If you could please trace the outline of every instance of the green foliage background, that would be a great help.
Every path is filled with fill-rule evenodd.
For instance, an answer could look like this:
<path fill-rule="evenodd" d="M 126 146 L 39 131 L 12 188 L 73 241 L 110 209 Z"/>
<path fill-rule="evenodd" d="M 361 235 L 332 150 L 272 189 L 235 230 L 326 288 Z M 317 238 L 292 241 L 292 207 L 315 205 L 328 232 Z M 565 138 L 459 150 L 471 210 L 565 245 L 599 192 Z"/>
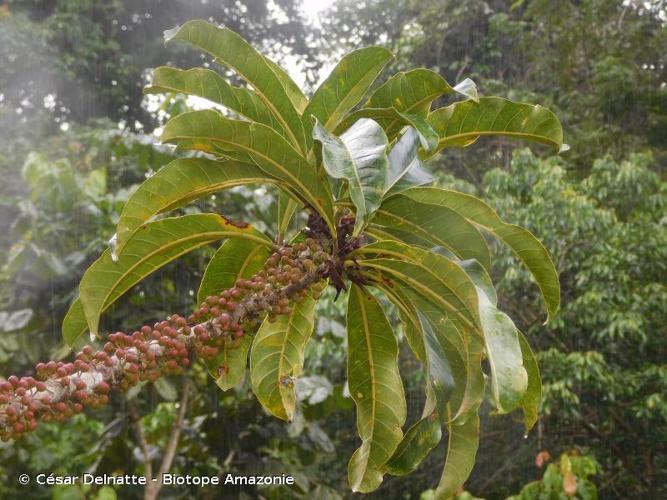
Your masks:
<path fill-rule="evenodd" d="M 563 498 L 564 452 L 572 457 L 578 498 L 593 498 L 593 483 L 601 498 L 658 498 L 665 494 L 667 465 L 659 444 L 667 439 L 667 343 L 664 324 L 667 317 L 667 76 L 665 10 L 663 3 L 607 0 L 518 1 L 380 0 L 334 2 L 317 27 L 298 13 L 298 2 L 229 2 L 34 0 L 0 4 L 0 172 L 2 176 L 0 230 L 0 363 L 3 374 L 23 373 L 39 359 L 67 357 L 58 329 L 83 271 L 105 246 L 131 189 L 174 154 L 153 144 L 152 129 L 187 108 L 183 97 L 174 96 L 156 104 L 141 96 L 149 67 L 167 63 L 185 67 L 201 64 L 192 51 L 163 47 L 162 31 L 193 17 L 211 18 L 236 30 L 278 60 L 288 56 L 299 63 L 311 85 L 325 76 L 327 62 L 347 49 L 378 43 L 398 53 L 393 70 L 423 66 L 439 72 L 453 83 L 471 76 L 483 92 L 546 105 L 561 117 L 571 151 L 557 158 L 541 159 L 541 150 L 518 149 L 503 139 L 481 140 L 461 153 L 451 153 L 433 165 L 441 184 L 474 193 L 492 204 L 506 220 L 528 227 L 538 235 L 553 256 L 561 277 L 563 308 L 555 323 L 543 327 L 537 288 L 501 247 L 493 278 L 500 288 L 501 306 L 527 335 L 539 356 L 545 391 L 539 423 L 526 439 L 512 416 L 482 419 L 482 449 L 467 488 L 475 497 Z M 193 370 L 196 393 L 172 472 L 202 474 L 290 472 L 298 479 L 294 490 L 225 489 L 232 497 L 345 497 L 345 458 L 355 449 L 353 404 L 345 389 L 343 303 L 328 300 L 307 350 L 307 362 L 298 392 L 302 405 L 289 426 L 263 414 L 247 387 L 222 394 L 203 370 Z M 67 425 L 47 425 L 21 443 L 0 447 L 1 497 L 28 495 L 37 498 L 140 498 L 141 489 L 95 490 L 20 488 L 14 479 L 22 472 L 97 473 L 141 473 L 143 465 L 128 414 L 128 400 L 118 396 L 109 407 L 76 419 Z M 107 328 L 121 329 L 193 307 L 197 283 L 212 247 L 166 267 L 114 306 Z M 129 395 L 140 410 L 152 452 L 160 457 L 173 421 L 180 380 L 168 380 Z M 275 221 L 275 193 L 238 188 L 225 197 L 211 197 L 198 207 L 241 218 Z M 375 497 L 416 498 L 436 482 L 442 466 L 434 455 L 412 476 L 387 480 Z M 400 359 L 408 398 L 415 404 L 424 396 L 407 351 Z M 553 458 L 540 483 L 542 471 L 534 465 L 537 453 L 547 450 Z M 164 494 L 215 496 L 215 491 L 166 489 Z"/>

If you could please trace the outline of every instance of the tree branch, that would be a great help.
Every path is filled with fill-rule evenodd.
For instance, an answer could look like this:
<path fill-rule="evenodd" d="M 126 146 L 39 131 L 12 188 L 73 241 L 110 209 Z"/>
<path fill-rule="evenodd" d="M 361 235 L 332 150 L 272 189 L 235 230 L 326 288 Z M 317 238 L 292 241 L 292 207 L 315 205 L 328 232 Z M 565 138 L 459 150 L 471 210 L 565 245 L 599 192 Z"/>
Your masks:
<path fill-rule="evenodd" d="M 191 386 L 189 379 L 184 376 L 183 381 L 182 391 L 177 418 L 172 427 L 172 429 L 157 476 L 154 481 L 150 480 L 146 487 L 144 497 L 145 500 L 156 500 L 163 483 L 162 480 L 164 475 L 168 473 L 175 457 L 177 446 L 179 441 L 188 404 L 189 393 Z"/>
<path fill-rule="evenodd" d="M 126 390 L 144 380 L 154 381 L 166 374 L 179 374 L 189 367 L 195 356 L 214 360 L 222 349 L 232 349 L 240 344 L 240 338 L 248 331 L 252 331 L 265 316 L 273 317 L 291 312 L 290 303 L 302 300 L 308 292 L 317 297 L 325 286 L 332 260 L 316 240 L 309 238 L 303 243 L 282 246 L 268 259 L 263 269 L 250 279 L 238 279 L 234 286 L 217 296 L 208 297 L 193 314 L 186 319 L 176 314 L 153 326 L 145 325 L 131 334 L 120 332 L 112 334 L 102 350 L 96 351 L 90 346 L 85 346 L 72 363 L 58 362 L 39 363 L 36 368 L 37 378 L 11 376 L 5 381 L 0 381 L 0 438 L 7 440 L 17 438 L 35 429 L 39 421 L 63 421 L 82 411 L 85 406 L 98 407 L 109 402 L 108 392 L 113 389 Z"/>

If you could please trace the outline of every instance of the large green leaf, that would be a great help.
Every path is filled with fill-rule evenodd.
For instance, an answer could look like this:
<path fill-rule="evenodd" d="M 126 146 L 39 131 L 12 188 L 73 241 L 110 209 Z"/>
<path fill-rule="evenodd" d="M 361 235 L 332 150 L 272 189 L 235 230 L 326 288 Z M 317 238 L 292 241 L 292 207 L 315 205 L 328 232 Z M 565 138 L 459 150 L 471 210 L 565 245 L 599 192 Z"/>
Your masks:
<path fill-rule="evenodd" d="M 498 135 L 530 140 L 546 144 L 559 151 L 563 144 L 563 131 L 559 120 L 551 111 L 541 106 L 515 102 L 496 97 L 483 97 L 477 102 L 469 100 L 457 102 L 434 111 L 428 117 L 428 121 L 441 138 L 437 149 L 466 146 L 481 136 Z"/>
<path fill-rule="evenodd" d="M 389 50 L 379 47 L 368 47 L 351 52 L 343 57 L 328 77 L 314 93 L 303 114 L 304 127 L 308 136 L 312 128 L 312 117 L 313 115 L 326 130 L 333 131 L 342 118 L 362 99 L 372 84 L 385 66 L 393 57 Z"/>
<path fill-rule="evenodd" d="M 545 300 L 548 312 L 548 319 L 552 318 L 557 313 L 560 303 L 560 289 L 558 275 L 549 254 L 542 244 L 527 230 L 519 226 L 505 223 L 491 207 L 476 197 L 455 191 L 437 188 L 423 187 L 417 187 L 404 192 L 403 195 L 419 202 L 443 206 L 455 211 L 500 239 L 512 249 L 533 275 Z"/>
<path fill-rule="evenodd" d="M 400 72 L 394 75 L 374 91 L 367 102 L 365 107 L 394 107 L 400 110 L 426 114 L 432 102 L 442 95 L 451 92 L 452 88 L 437 72 L 424 68 L 419 68 L 406 72 Z"/>
<path fill-rule="evenodd" d="M 445 206 L 420 202 L 408 196 L 409 191 L 391 197 L 383 201 L 379 209 L 372 219 L 372 223 L 382 226 L 384 231 L 391 234 L 400 235 L 399 239 L 411 244 L 420 244 L 423 240 L 433 245 L 442 246 L 450 250 L 459 257 L 465 259 L 475 259 L 480 262 L 488 269 L 490 265 L 490 259 L 488 247 L 484 238 L 477 228 L 463 216 L 451 209 Z"/>
<path fill-rule="evenodd" d="M 283 68 L 266 56 L 264 57 L 269 66 L 272 70 L 285 90 L 287 95 L 297 112 L 297 113 L 302 114 L 306 106 L 307 106 L 308 100 L 300 88 Z"/>
<path fill-rule="evenodd" d="M 496 308 L 481 290 L 479 296 L 480 315 L 482 322 L 487 355 L 491 371 L 491 389 L 494 402 L 499 413 L 505 413 L 511 411 L 521 403 L 528 385 L 528 376 L 523 364 L 522 350 L 519 341 L 519 333 L 511 319 L 504 313 Z"/>
<path fill-rule="evenodd" d="M 400 72 L 393 76 L 373 93 L 365 107 L 370 108 L 394 108 L 401 112 L 410 113 L 424 117 L 428 114 L 432 102 L 442 95 L 453 91 L 451 87 L 439 74 L 424 68 L 420 68 L 406 72 Z M 387 118 L 387 121 L 381 124 L 386 131 L 388 136 L 392 137 L 403 125 L 395 118 Z"/>
<path fill-rule="evenodd" d="M 371 119 L 362 119 L 357 122 L 349 129 L 339 137 L 333 135 L 317 122 L 313 131 L 314 138 L 322 143 L 322 160 L 326 171 L 333 178 L 347 180 L 351 199 L 356 208 L 356 222 L 353 234 L 358 235 L 374 212 L 380 205 L 386 178 L 388 163 L 386 151 L 387 147 L 387 138 L 381 127 Z"/>
<path fill-rule="evenodd" d="M 523 365 L 522 349 L 519 342 L 520 333 L 507 315 L 497 309 L 497 296 L 490 277 L 485 269 L 477 262 L 473 260 L 458 262 L 465 270 L 477 288 L 479 306 L 485 342 L 487 356 L 491 370 L 491 388 L 494 401 L 499 412 L 504 413 L 510 411 L 518 405 L 524 397 L 528 383 L 526 370 Z"/>
<path fill-rule="evenodd" d="M 118 222 L 116 238 L 116 251 L 120 251 L 135 230 L 155 215 L 171 210 L 214 192 L 240 185 L 255 183 L 266 183 L 275 184 L 277 181 L 269 176 L 257 166 L 251 164 L 228 161 L 211 160 L 203 158 L 182 158 L 170 162 L 141 184 L 126 202 Z"/>
<path fill-rule="evenodd" d="M 232 238 L 225 241 L 216 252 L 209 262 L 202 278 L 197 295 L 198 302 L 202 303 L 207 297 L 217 295 L 224 290 L 232 287 L 237 279 L 251 277 L 261 269 L 271 253 L 271 248 L 264 245 L 259 245 L 253 241 L 239 238 Z"/>
<path fill-rule="evenodd" d="M 436 490 L 435 498 L 443 500 L 455 497 L 458 490 L 465 482 L 469 476 L 475 463 L 475 458 L 479 442 L 479 416 L 475 413 L 468 416 L 464 423 L 452 422 L 447 425 L 449 434 L 448 441 L 447 457 L 440 482 Z"/>
<path fill-rule="evenodd" d="M 453 322 L 443 314 L 441 308 L 431 300 L 411 290 L 407 290 L 406 294 L 419 312 L 428 322 L 432 329 L 438 333 L 438 339 L 444 355 L 450 367 L 454 382 L 454 386 L 450 396 L 446 399 L 441 397 L 440 401 L 448 402 L 449 411 L 446 415 L 440 410 L 440 418 L 448 421 L 458 419 L 467 414 L 477 410 L 483 399 L 485 391 L 485 383 L 481 365 L 483 354 L 483 346 L 478 334 L 457 328 Z"/>
<path fill-rule="evenodd" d="M 250 354 L 250 372 L 253 391 L 264 408 L 275 416 L 288 421 L 293 418 L 296 405 L 296 399 L 294 387 L 294 377 L 299 376 L 303 368 L 305 346 L 313 331 L 314 323 L 315 300 L 309 295 L 300 302 L 292 305 L 292 312 L 288 315 L 280 315 L 273 324 L 267 317 L 257 332 Z"/>
<path fill-rule="evenodd" d="M 115 263 L 109 250 L 105 251 L 100 258 L 89 267 L 82 279 L 79 287 L 81 300 L 90 331 L 97 336 L 101 313 L 131 287 L 162 266 L 186 253 L 214 241 L 230 237 L 239 237 L 251 240 L 261 245 L 272 246 L 271 240 L 248 224 L 237 224 L 221 216 L 213 214 L 195 214 L 180 217 L 168 218 L 145 224 L 138 229 L 118 254 Z"/>
<path fill-rule="evenodd" d="M 528 377 L 528 386 L 520 404 L 523 410 L 525 427 L 527 433 L 533 426 L 538 418 L 538 410 L 542 395 L 542 386 L 538 363 L 525 336 L 519 330 L 519 338 L 523 359 L 523 364 L 526 370 Z"/>
<path fill-rule="evenodd" d="M 379 270 L 387 279 L 397 280 L 440 307 L 459 329 L 473 329 L 481 333 L 481 324 L 479 317 L 477 293 L 474 283 L 460 266 L 446 257 L 422 248 L 412 247 L 396 241 L 380 241 L 363 247 L 355 253 L 365 257 L 358 262 L 362 267 Z"/>
<path fill-rule="evenodd" d="M 201 68 L 196 68 L 185 70 L 164 66 L 153 70 L 151 85 L 144 89 L 144 94 L 153 94 L 174 92 L 197 96 L 223 106 L 253 121 L 264 124 L 274 129 L 282 135 L 286 135 L 282 124 L 265 104 L 263 100 L 251 89 L 232 86 L 221 76 L 213 70 Z"/>
<path fill-rule="evenodd" d="M 166 41 L 177 40 L 189 43 L 209 53 L 215 57 L 216 62 L 230 67 L 251 84 L 268 109 L 272 112 L 281 125 L 292 145 L 305 154 L 306 150 L 306 138 L 300 116 L 293 103 L 293 88 L 285 90 L 285 78 L 276 73 L 275 64 L 271 63 L 236 33 L 226 28 L 219 28 L 214 25 L 202 20 L 193 20 L 176 29 L 165 33 Z"/>
<path fill-rule="evenodd" d="M 366 493 L 374 490 L 382 483 L 382 473 L 380 468 L 392 454 L 402 437 L 401 429 L 406 417 L 406 403 L 401 379 L 398 368 L 398 347 L 390 325 L 381 307 L 374 297 L 366 293 L 358 285 L 352 285 L 349 295 L 347 318 L 348 342 L 348 381 L 350 393 L 357 406 L 357 429 L 363 444 L 354 452 L 348 466 L 348 476 L 351 488 L 355 491 Z"/>
<path fill-rule="evenodd" d="M 307 204 L 318 210 L 334 235 L 332 197 L 326 182 L 319 178 L 314 168 L 280 135 L 265 125 L 249 122 L 229 119 L 214 110 L 203 110 L 180 114 L 172 119 L 165 125 L 162 135 L 162 141 L 178 144 L 185 140 L 188 147 L 208 152 L 215 151 L 215 144 L 225 149 L 239 151 L 245 155 L 249 155 L 256 164 L 269 175 L 276 179 L 284 181 L 290 188 L 291 192 L 295 193 Z"/>
<path fill-rule="evenodd" d="M 388 472 L 395 475 L 404 475 L 414 470 L 440 441 L 442 434 L 442 422 L 444 415 L 444 409 L 455 386 L 454 374 L 446 355 L 444 345 L 449 341 L 443 337 L 447 332 L 436 324 L 432 324 L 427 317 L 418 311 L 419 320 L 424 339 L 426 354 L 425 367 L 427 376 L 426 395 L 426 401 L 422 416 L 408 431 L 392 456 L 383 468 Z"/>

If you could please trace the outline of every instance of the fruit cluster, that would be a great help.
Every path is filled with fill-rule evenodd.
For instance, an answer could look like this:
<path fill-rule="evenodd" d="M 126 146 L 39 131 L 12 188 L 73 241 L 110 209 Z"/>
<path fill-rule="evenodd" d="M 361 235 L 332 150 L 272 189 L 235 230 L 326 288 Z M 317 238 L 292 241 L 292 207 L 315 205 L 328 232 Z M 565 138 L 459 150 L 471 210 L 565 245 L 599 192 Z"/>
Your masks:
<path fill-rule="evenodd" d="M 191 365 L 193 355 L 212 360 L 217 357 L 221 349 L 235 347 L 246 332 L 252 332 L 265 316 L 271 321 L 277 316 L 290 313 L 292 303 L 300 301 L 309 293 L 317 298 L 323 289 L 329 268 L 329 256 L 314 239 L 309 238 L 303 242 L 279 247 L 269 258 L 261 270 L 254 277 L 238 279 L 232 287 L 223 291 L 217 296 L 209 296 L 187 319 L 176 314 L 152 326 L 145 325 L 131 334 L 120 332 L 111 334 L 101 350 L 97 351 L 90 346 L 85 346 L 72 362 L 55 362 L 41 363 L 36 366 L 35 375 L 21 378 L 12 375 L 5 381 L 0 380 L 0 439 L 6 440 L 18 438 L 37 427 L 37 421 L 63 421 L 87 407 L 97 407 L 108 403 L 111 389 L 127 390 L 141 381 L 154 381 L 162 375 L 180 373 Z"/>

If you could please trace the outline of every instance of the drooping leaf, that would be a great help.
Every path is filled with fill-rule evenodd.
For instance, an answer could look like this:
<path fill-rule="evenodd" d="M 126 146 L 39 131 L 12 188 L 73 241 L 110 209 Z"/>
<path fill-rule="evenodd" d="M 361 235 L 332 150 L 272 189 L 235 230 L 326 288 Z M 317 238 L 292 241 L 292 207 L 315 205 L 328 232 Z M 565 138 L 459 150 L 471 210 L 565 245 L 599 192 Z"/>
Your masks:
<path fill-rule="evenodd" d="M 232 287 L 237 279 L 251 277 L 260 270 L 271 253 L 271 248 L 265 245 L 257 245 L 254 241 L 237 238 L 231 238 L 223 243 L 208 263 L 200 284 L 197 296 L 198 303 L 204 302 L 207 297 L 218 295 L 224 290 Z"/>
<path fill-rule="evenodd" d="M 435 493 L 435 498 L 444 500 L 453 497 L 468 478 L 473 467 L 479 442 L 479 416 L 473 412 L 463 423 L 452 422 L 447 425 L 449 434 L 447 456 L 441 479 Z"/>
<path fill-rule="evenodd" d="M 532 274 L 536 281 L 545 300 L 548 312 L 548 319 L 552 318 L 557 313 L 560 303 L 560 290 L 558 274 L 546 249 L 529 231 L 519 226 L 503 222 L 495 211 L 489 206 L 478 198 L 467 194 L 445 189 L 425 187 L 418 187 L 404 192 L 403 195 L 419 202 L 445 206 L 455 211 L 500 239 L 512 249 Z"/>
<path fill-rule="evenodd" d="M 402 135 L 396 143 L 391 149 L 388 155 L 388 172 L 384 190 L 384 197 L 399 193 L 409 188 L 426 184 L 433 182 L 434 178 L 431 174 L 425 167 L 418 156 L 418 151 L 420 143 L 419 137 L 415 129 L 410 126 Z"/>
<path fill-rule="evenodd" d="M 382 473 L 380 468 L 392 454 L 402 437 L 401 429 L 406 417 L 406 405 L 403 387 L 398 368 L 398 347 L 390 325 L 377 300 L 356 285 L 352 285 L 349 295 L 347 318 L 348 340 L 348 382 L 351 395 L 357 405 L 357 429 L 363 444 L 354 452 L 348 466 L 348 476 L 350 485 L 353 491 L 368 492 L 375 490 L 382 482 Z"/>
<path fill-rule="evenodd" d="M 277 76 L 274 65 L 259 53 L 238 34 L 227 28 L 221 28 L 202 20 L 189 21 L 179 28 L 165 33 L 166 41 L 177 40 L 189 43 L 209 53 L 215 57 L 215 61 L 231 68 L 251 84 L 268 109 L 272 112 L 286 133 L 287 140 L 302 153 L 306 153 L 306 138 L 299 114 L 292 101 L 294 92 L 291 86 L 289 91 L 285 89 L 285 78 Z"/>
<path fill-rule="evenodd" d="M 423 417 L 411 426 L 405 434 L 394 453 L 382 468 L 387 473 L 400 476 L 405 475 L 415 470 L 423 461 L 430 451 L 438 445 L 442 437 L 442 424 L 436 412 L 432 412 L 428 415 Z M 435 397 L 431 395 L 426 405 L 432 406 L 434 403 L 429 401 Z"/>
<path fill-rule="evenodd" d="M 247 334 L 236 341 L 239 345 L 235 345 L 230 342 L 223 345 L 220 353 L 215 359 L 207 360 L 206 364 L 210 374 L 214 379 L 216 384 L 221 390 L 226 391 L 240 384 L 244 380 L 248 357 L 248 352 L 252 343 L 253 339 L 252 335 Z"/>
<path fill-rule="evenodd" d="M 476 411 L 482 402 L 485 391 L 485 381 L 481 366 L 483 354 L 483 346 L 480 338 L 477 333 L 460 329 L 450 319 L 443 315 L 441 308 L 430 300 L 411 290 L 407 290 L 406 294 L 419 312 L 428 322 L 432 329 L 438 333 L 438 339 L 443 353 L 450 368 L 454 381 L 453 390 L 448 398 L 440 397 L 440 402 L 447 402 L 449 410 L 446 415 L 441 410 L 440 415 L 441 421 L 449 421 L 461 418 L 467 414 Z"/>
<path fill-rule="evenodd" d="M 481 290 L 479 296 L 479 304 L 488 361 L 491 369 L 491 391 L 496 408 L 499 413 L 506 413 L 514 409 L 521 403 L 528 385 L 528 378 L 526 370 L 523 365 L 523 360 L 518 331 L 509 317 L 494 306 Z"/>
<path fill-rule="evenodd" d="M 428 117 L 428 121 L 441 138 L 437 150 L 449 147 L 464 147 L 481 136 L 498 135 L 529 140 L 549 145 L 558 151 L 563 143 L 563 131 L 559 120 L 551 111 L 541 106 L 515 102 L 496 97 L 481 97 L 478 102 L 472 100 L 460 101 L 434 111 Z"/>
<path fill-rule="evenodd" d="M 195 214 L 180 217 L 168 218 L 145 224 L 128 240 L 122 251 L 118 253 L 116 262 L 113 261 L 109 250 L 105 251 L 100 258 L 91 265 L 83 276 L 79 287 L 81 300 L 90 331 L 97 336 L 100 316 L 104 310 L 135 284 L 161 267 L 184 254 L 214 241 L 230 237 L 239 237 L 251 240 L 261 245 L 271 246 L 271 240 L 249 225 L 236 224 L 221 216 L 213 214 Z"/>
<path fill-rule="evenodd" d="M 382 226 L 384 231 L 394 235 L 400 235 L 399 239 L 411 244 L 420 244 L 423 240 L 431 244 L 429 246 L 437 245 L 445 247 L 462 259 L 475 259 L 481 263 L 488 269 L 490 265 L 490 257 L 488 247 L 484 238 L 477 228 L 463 216 L 451 209 L 445 206 L 421 202 L 409 196 L 410 190 L 384 200 L 373 218 L 371 223 Z"/>
<path fill-rule="evenodd" d="M 267 317 L 257 332 L 250 354 L 250 372 L 253 391 L 264 408 L 277 417 L 288 421 L 293 418 L 296 405 L 295 384 L 294 378 L 300 375 L 303 368 L 305 346 L 313 331 L 314 321 L 315 300 L 309 295 L 301 301 L 292 305 L 291 314 L 278 316 L 275 322 L 271 323 Z"/>
<path fill-rule="evenodd" d="M 345 179 L 348 183 L 350 196 L 356 208 L 356 222 L 353 235 L 358 235 L 365 226 L 370 217 L 380 204 L 385 183 L 388 163 L 386 151 L 387 147 L 387 138 L 384 132 L 377 123 L 369 119 L 362 119 L 357 122 L 349 129 L 339 137 L 334 136 L 317 122 L 313 130 L 313 137 L 322 143 L 322 159 L 325 169 L 330 176 L 336 179 Z"/>
<path fill-rule="evenodd" d="M 136 229 L 156 215 L 172 210 L 211 193 L 236 186 L 255 183 L 276 184 L 276 179 L 270 177 L 256 165 L 231 161 L 223 161 L 200 158 L 182 158 L 173 161 L 161 168 L 152 176 L 142 183 L 126 202 L 118 222 L 116 237 L 116 252 L 121 251 L 126 242 Z"/>
<path fill-rule="evenodd" d="M 519 331 L 519 338 L 523 359 L 523 364 L 528 376 L 528 385 L 525 393 L 521 401 L 521 405 L 524 415 L 524 420 L 526 432 L 530 430 L 536 422 L 538 417 L 538 410 L 542 395 L 542 386 L 538 363 L 525 336 Z"/>
<path fill-rule="evenodd" d="M 163 66 L 155 69 L 152 75 L 151 85 L 144 89 L 145 94 L 169 93 L 174 92 L 197 96 L 223 106 L 253 121 L 264 124 L 272 128 L 282 135 L 286 135 L 282 124 L 265 104 L 263 100 L 251 89 L 230 85 L 223 77 L 213 70 L 201 68 L 196 68 L 185 70 Z"/>
<path fill-rule="evenodd" d="M 385 66 L 394 57 L 389 50 L 379 47 L 368 47 L 351 52 L 343 57 L 320 87 L 314 93 L 303 114 L 304 127 L 308 136 L 312 128 L 312 115 L 327 131 L 333 131 L 342 118 L 363 98 L 372 84 Z"/>
<path fill-rule="evenodd" d="M 249 155 L 256 164 L 269 175 L 287 184 L 292 192 L 298 196 L 307 204 L 318 210 L 334 234 L 332 197 L 327 185 L 318 176 L 315 169 L 281 136 L 271 129 L 261 124 L 229 119 L 214 110 L 202 110 L 180 114 L 165 124 L 161 141 L 178 144 L 185 140 L 188 147 L 208 152 L 215 151 L 215 144 L 230 150 L 239 151 L 245 155 Z"/>
<path fill-rule="evenodd" d="M 436 324 L 432 324 L 427 317 L 418 311 L 419 320 L 424 339 L 426 354 L 425 368 L 427 373 L 426 402 L 421 419 L 414 424 L 408 431 L 392 456 L 383 468 L 393 475 L 404 475 L 414 470 L 440 441 L 442 434 L 442 422 L 444 418 L 444 410 L 451 394 L 455 387 L 455 381 L 453 372 L 446 355 L 444 346 L 449 340 L 442 337 L 446 332 Z"/>

